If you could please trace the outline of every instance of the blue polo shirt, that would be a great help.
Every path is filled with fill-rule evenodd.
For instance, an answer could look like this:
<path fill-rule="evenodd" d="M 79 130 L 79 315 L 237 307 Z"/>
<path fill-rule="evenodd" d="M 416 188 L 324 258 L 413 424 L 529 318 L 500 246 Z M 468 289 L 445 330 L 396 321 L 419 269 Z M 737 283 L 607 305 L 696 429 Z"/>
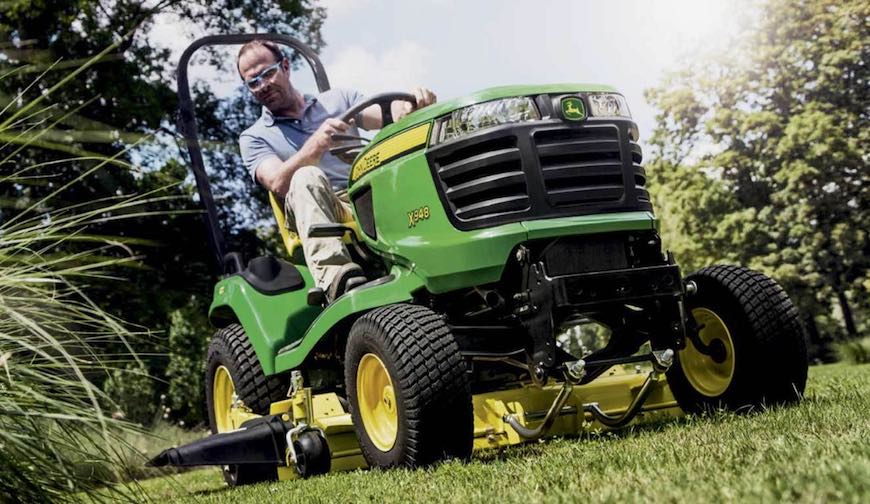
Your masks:
<path fill-rule="evenodd" d="M 330 117 L 337 118 L 354 105 L 363 99 L 363 95 L 356 91 L 332 89 L 314 96 L 305 95 L 305 104 L 301 118 L 276 117 L 264 106 L 258 120 L 240 135 L 239 141 L 242 158 L 245 165 L 256 183 L 256 168 L 266 157 L 275 156 L 284 161 L 294 155 L 325 120 Z M 346 189 L 348 179 L 349 165 L 327 152 L 318 165 L 326 174 L 335 190 Z M 358 130 L 353 126 L 347 134 L 359 136 Z"/>

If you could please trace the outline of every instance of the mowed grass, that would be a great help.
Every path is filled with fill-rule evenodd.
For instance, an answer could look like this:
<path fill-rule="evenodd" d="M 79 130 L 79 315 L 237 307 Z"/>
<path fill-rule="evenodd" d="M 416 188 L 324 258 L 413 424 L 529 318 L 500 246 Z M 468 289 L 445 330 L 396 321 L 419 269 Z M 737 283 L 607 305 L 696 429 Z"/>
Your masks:
<path fill-rule="evenodd" d="M 746 415 L 720 414 L 703 417 L 688 417 L 655 425 L 631 428 L 612 433 L 554 440 L 480 454 L 469 463 L 450 462 L 425 470 L 358 471 L 302 480 L 272 483 L 234 489 L 226 488 L 218 471 L 211 469 L 142 482 L 143 487 L 155 501 L 172 501 L 249 503 L 284 502 L 561 502 L 586 501 L 658 502 L 785 501 L 816 502 L 870 502 L 870 365 L 834 365 L 811 368 L 806 399 L 798 406 Z"/>

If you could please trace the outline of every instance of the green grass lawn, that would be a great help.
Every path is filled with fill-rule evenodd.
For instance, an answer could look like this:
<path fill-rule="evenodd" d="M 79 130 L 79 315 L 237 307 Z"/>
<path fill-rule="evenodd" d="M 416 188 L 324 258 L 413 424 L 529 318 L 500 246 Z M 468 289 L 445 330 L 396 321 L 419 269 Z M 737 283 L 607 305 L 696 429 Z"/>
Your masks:
<path fill-rule="evenodd" d="M 602 435 L 553 440 L 478 455 L 469 463 L 450 462 L 427 470 L 358 471 L 315 478 L 234 489 L 226 488 L 217 469 L 202 470 L 171 477 L 143 481 L 142 486 L 155 501 L 178 501 L 247 503 L 294 502 L 528 502 L 611 501 L 636 502 L 798 501 L 809 502 L 870 502 L 870 365 L 835 365 L 811 368 L 806 400 L 800 406 L 746 415 L 721 414 L 710 417 L 694 417 Z"/>

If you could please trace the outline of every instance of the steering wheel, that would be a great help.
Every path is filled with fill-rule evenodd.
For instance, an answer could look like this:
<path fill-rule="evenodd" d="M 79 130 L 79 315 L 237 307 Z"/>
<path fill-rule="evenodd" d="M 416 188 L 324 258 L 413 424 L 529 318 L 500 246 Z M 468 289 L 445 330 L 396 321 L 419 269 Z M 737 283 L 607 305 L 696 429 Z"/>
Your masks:
<path fill-rule="evenodd" d="M 416 106 L 416 98 L 413 94 L 402 92 L 387 92 L 374 95 L 365 99 L 345 112 L 340 118 L 342 121 L 347 122 L 358 114 L 363 110 L 373 105 L 379 105 L 382 115 L 382 128 L 393 122 L 391 107 L 392 102 L 397 100 L 410 102 L 414 106 Z"/>
<path fill-rule="evenodd" d="M 391 107 L 392 102 L 397 100 L 409 102 L 416 107 L 416 98 L 413 94 L 402 92 L 387 92 L 374 95 L 363 100 L 346 111 L 339 119 L 345 122 L 349 122 L 365 109 L 373 105 L 377 105 L 381 108 L 382 128 L 393 123 Z M 359 153 L 364 148 L 366 139 L 350 135 L 336 134 L 333 139 L 339 141 L 356 141 L 356 143 L 342 145 L 331 148 L 330 153 L 349 164 L 353 162 Z"/>

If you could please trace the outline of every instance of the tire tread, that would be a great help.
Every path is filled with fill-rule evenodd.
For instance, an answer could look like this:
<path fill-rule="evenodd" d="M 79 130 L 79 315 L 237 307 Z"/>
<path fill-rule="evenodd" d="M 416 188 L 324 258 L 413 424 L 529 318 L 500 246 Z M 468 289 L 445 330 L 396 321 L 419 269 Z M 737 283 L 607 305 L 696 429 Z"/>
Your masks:
<path fill-rule="evenodd" d="M 440 315 L 422 306 L 406 304 L 395 304 L 376 309 L 361 317 L 354 325 L 351 337 L 358 331 L 381 335 L 397 367 L 395 379 L 399 382 L 407 424 L 407 442 L 399 463 L 382 465 L 401 465 L 412 467 L 427 465 L 447 457 L 469 458 L 473 437 L 473 424 L 470 386 L 466 371 L 466 366 L 454 337 Z M 361 445 L 368 461 L 377 463 L 378 455 L 364 441 Z M 355 379 L 355 366 L 346 370 L 346 380 Z M 356 401 L 350 400 L 352 410 Z"/>
<path fill-rule="evenodd" d="M 804 391 L 807 377 L 807 354 L 805 330 L 797 309 L 787 294 L 777 282 L 760 272 L 736 265 L 716 265 L 703 268 L 685 278 L 697 283 L 702 296 L 710 302 L 733 308 L 741 325 L 745 323 L 745 334 L 739 335 L 741 348 L 736 350 L 738 362 L 733 383 L 720 399 L 721 404 L 733 409 L 794 402 L 800 399 Z M 685 410 L 696 411 L 719 405 L 700 399 L 686 390 L 687 383 L 684 378 L 671 385 Z"/>

